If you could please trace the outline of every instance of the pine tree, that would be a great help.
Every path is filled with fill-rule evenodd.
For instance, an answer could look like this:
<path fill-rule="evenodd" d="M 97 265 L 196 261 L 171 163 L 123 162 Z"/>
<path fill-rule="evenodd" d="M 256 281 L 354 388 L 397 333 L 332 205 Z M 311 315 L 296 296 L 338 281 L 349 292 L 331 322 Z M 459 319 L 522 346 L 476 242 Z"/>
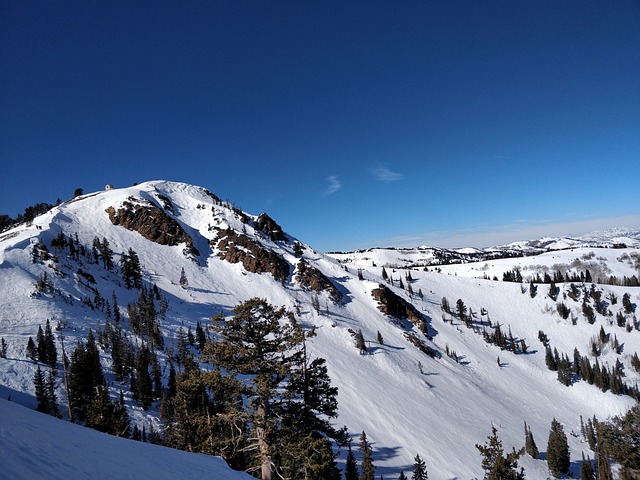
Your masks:
<path fill-rule="evenodd" d="M 344 480 L 358 480 L 359 474 L 356 460 L 351 447 L 350 442 L 348 446 L 348 451 L 345 463 Z"/>
<path fill-rule="evenodd" d="M 401 471 L 399 476 L 398 479 L 399 480 L 408 480 L 406 476 L 403 471 Z"/>
<path fill-rule="evenodd" d="M 518 466 L 517 460 L 524 452 L 524 448 L 516 452 L 514 448 L 512 452 L 505 456 L 503 450 L 502 443 L 497 436 L 497 429 L 492 425 L 492 433 L 485 445 L 480 445 L 476 444 L 476 447 L 480 452 L 483 458 L 482 463 L 482 467 L 485 472 L 484 480 L 523 480 L 525 477 L 523 469 L 517 470 Z"/>
<path fill-rule="evenodd" d="M 42 328 L 39 324 L 36 337 L 37 351 L 37 361 L 47 364 L 47 352 L 44 333 Z"/>
<path fill-rule="evenodd" d="M 184 289 L 185 289 L 188 287 L 189 283 L 185 273 L 184 268 L 182 268 L 181 271 L 179 281 L 180 286 Z"/>
<path fill-rule="evenodd" d="M 356 346 L 359 350 L 361 355 L 365 354 L 367 350 L 365 342 L 364 337 L 361 330 L 359 329 L 355 336 Z"/>
<path fill-rule="evenodd" d="M 362 454 L 362 457 L 360 471 L 361 471 L 360 475 L 359 480 L 374 480 L 375 470 L 376 468 L 373 462 L 373 450 L 370 444 L 367 439 L 366 433 L 363 431 L 360 437 L 360 444 L 359 449 Z"/>
<path fill-rule="evenodd" d="M 530 428 L 525 421 L 524 425 L 525 433 L 525 449 L 526 453 L 530 455 L 532 458 L 537 459 L 539 452 L 532 433 Z"/>
<path fill-rule="evenodd" d="M 245 388 L 248 410 L 247 414 L 252 428 L 250 436 L 254 440 L 245 448 L 252 449 L 256 454 L 249 468 L 259 470 L 262 480 L 269 480 L 273 477 L 278 455 L 277 444 L 281 441 L 292 441 L 280 429 L 282 424 L 278 416 L 279 403 L 282 399 L 278 394 L 284 387 L 290 377 L 295 358 L 300 356 L 299 348 L 303 340 L 301 333 L 291 322 L 285 323 L 286 313 L 284 307 L 277 309 L 262 299 L 253 298 L 239 305 L 233 310 L 234 316 L 230 319 L 225 319 L 221 316 L 214 318 L 214 329 L 222 336 L 222 341 L 209 343 L 206 348 L 206 357 L 215 365 L 233 375 L 249 376 Z M 325 445 L 322 445 L 323 458 L 328 461 L 334 461 L 329 456 Z M 320 439 L 314 438 L 315 444 L 320 445 Z"/>
<path fill-rule="evenodd" d="M 43 372 L 38 364 L 34 378 L 35 396 L 38 403 L 37 408 L 38 411 L 43 413 L 50 414 L 50 404 L 47 397 L 47 388 L 45 378 Z"/>
<path fill-rule="evenodd" d="M 419 455 L 416 455 L 413 466 L 413 471 L 412 480 L 427 480 L 428 478 L 426 466 L 425 462 L 421 459 Z"/>
<path fill-rule="evenodd" d="M 581 475 L 580 480 L 595 480 L 595 477 L 592 465 L 591 458 L 585 459 L 584 453 L 582 453 L 581 470 Z"/>
<path fill-rule="evenodd" d="M 566 436 L 562 426 L 554 417 L 551 424 L 551 428 L 548 441 L 547 450 L 547 457 L 548 467 L 551 474 L 558 477 L 568 472 L 570 465 L 570 460 L 569 449 Z"/>
<path fill-rule="evenodd" d="M 202 353 L 205 347 L 206 343 L 206 335 L 204 330 L 200 322 L 198 320 L 196 328 L 196 335 L 195 337 L 199 352 Z"/>
<path fill-rule="evenodd" d="M 0 340 L 0 358 L 7 358 L 7 345 L 5 340 L 3 336 Z"/>
<path fill-rule="evenodd" d="M 55 370 L 57 366 L 57 350 L 51 328 L 49 319 L 47 319 L 45 327 L 44 340 L 45 357 L 44 362 L 53 370 Z"/>
<path fill-rule="evenodd" d="M 32 337 L 29 337 L 26 349 L 29 359 L 36 361 L 38 358 L 37 348 L 36 347 Z"/>

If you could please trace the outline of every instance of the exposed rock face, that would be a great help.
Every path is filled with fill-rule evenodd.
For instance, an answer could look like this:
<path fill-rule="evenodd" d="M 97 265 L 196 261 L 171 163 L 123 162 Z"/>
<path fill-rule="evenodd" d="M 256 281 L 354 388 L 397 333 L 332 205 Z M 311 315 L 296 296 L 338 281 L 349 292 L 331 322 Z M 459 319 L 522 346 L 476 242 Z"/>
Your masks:
<path fill-rule="evenodd" d="M 151 202 L 133 198 L 129 198 L 130 201 L 123 202 L 122 207 L 116 211 L 112 206 L 106 209 L 110 219 L 113 224 L 122 226 L 130 230 L 138 232 L 145 238 L 161 245 L 174 246 L 184 242 L 193 249 L 192 244 L 192 239 L 182 228 L 177 221 L 170 217 L 166 213 Z"/>
<path fill-rule="evenodd" d="M 265 213 L 259 215 L 254 224 L 256 228 L 268 235 L 273 241 L 286 241 L 286 236 L 281 227 L 270 217 Z"/>
<path fill-rule="evenodd" d="M 423 317 L 415 307 L 394 293 L 388 288 L 385 286 L 380 284 L 378 288 L 372 290 L 372 297 L 380 303 L 378 307 L 381 312 L 390 316 L 401 319 L 405 318 L 415 324 L 422 325 L 424 321 Z"/>
<path fill-rule="evenodd" d="M 331 281 L 319 270 L 309 265 L 303 258 L 298 264 L 297 268 L 298 272 L 295 279 L 302 284 L 306 288 L 319 292 L 324 290 L 328 292 L 333 301 L 337 302 L 342 300 L 342 295 Z"/>
<path fill-rule="evenodd" d="M 231 229 L 218 232 L 217 246 L 220 251 L 219 256 L 230 263 L 236 263 L 241 262 L 246 270 L 255 273 L 263 273 L 267 272 L 272 274 L 276 280 L 282 281 L 286 279 L 290 272 L 290 266 L 288 262 L 277 254 L 264 248 L 250 238 Z M 216 243 L 213 240 L 209 243 Z"/>

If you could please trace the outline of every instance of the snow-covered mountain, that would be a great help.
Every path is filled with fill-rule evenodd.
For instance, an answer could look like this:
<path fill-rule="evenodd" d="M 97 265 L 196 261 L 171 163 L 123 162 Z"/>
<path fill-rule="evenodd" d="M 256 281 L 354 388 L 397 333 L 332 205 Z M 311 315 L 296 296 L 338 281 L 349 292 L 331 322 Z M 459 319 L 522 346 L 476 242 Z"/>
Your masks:
<path fill-rule="evenodd" d="M 475 445 L 484 443 L 494 425 L 507 450 L 524 445 L 523 421 L 528 423 L 541 451 L 545 453 L 551 420 L 557 418 L 568 434 L 573 473 L 577 475 L 582 454 L 594 456 L 580 434 L 580 417 L 605 419 L 626 412 L 636 401 L 628 395 L 617 395 L 578 379 L 567 388 L 547 366 L 539 332 L 543 331 L 559 354 L 573 358 L 575 348 L 594 363 L 593 345 L 603 327 L 608 339 L 598 344 L 598 365 L 611 369 L 620 361 L 627 386 L 635 387 L 640 377 L 630 360 L 640 349 L 640 328 L 634 308 L 640 301 L 640 288 L 624 285 L 624 280 L 639 276 L 640 241 L 636 230 L 584 237 L 558 251 L 562 239 L 519 244 L 488 250 L 467 249 L 455 252 L 425 247 L 407 250 L 383 249 L 325 256 L 286 233 L 267 215 L 249 215 L 200 187 L 165 181 L 154 181 L 127 188 L 111 189 L 77 197 L 36 218 L 31 225 L 21 225 L 0 234 L 0 335 L 7 343 L 7 358 L 0 358 L 0 396 L 33 407 L 35 362 L 27 360 L 26 342 L 48 318 L 70 346 L 105 323 L 99 300 L 116 296 L 121 307 L 137 299 L 137 289 L 128 289 L 118 265 L 121 255 L 131 249 L 139 255 L 145 285 L 156 285 L 168 304 L 160 326 L 167 347 L 175 347 L 180 328 L 195 328 L 198 321 L 206 325 L 220 311 L 227 315 L 239 303 L 256 296 L 296 313 L 297 321 L 317 330 L 308 347 L 312 355 L 325 358 L 333 384 L 339 388 L 337 426 L 345 425 L 355 438 L 364 430 L 373 444 L 376 477 L 397 478 L 401 470 L 409 473 L 416 453 L 425 460 L 430 479 L 482 478 L 481 458 Z M 538 284 L 538 294 L 532 298 L 526 282 L 538 274 L 579 275 L 587 270 L 606 309 L 589 323 L 581 306 L 591 283 L 574 282 L 579 298 L 572 300 L 571 282 L 558 282 L 558 298 L 549 297 L 549 285 Z M 157 404 L 146 412 L 133 400 L 129 392 L 110 375 L 112 397 L 123 389 L 129 415 L 137 425 L 160 428 Z M 526 342 L 527 353 L 513 354 L 485 341 L 483 332 L 492 332 L 498 324 L 519 343 Z M 111 271 L 91 258 L 95 239 L 108 240 L 116 264 Z M 524 455 L 520 461 L 529 479 L 548 478 L 547 462 Z M 459 298 L 469 310 L 469 328 L 455 315 L 442 310 L 444 297 L 454 310 Z M 368 346 L 365 356 L 355 347 L 353 332 L 361 330 Z M 526 283 L 494 281 L 517 269 Z M 59 244 L 60 233 L 74 240 L 75 255 Z M 462 264 L 439 265 L 447 255 L 463 260 Z M 103 365 L 109 373 L 111 362 L 108 352 L 102 352 Z M 622 300 L 626 293 L 633 310 L 625 312 Z M 569 309 L 566 319 L 558 311 L 559 302 Z M 27 457 L 23 459 L 25 478 L 31 472 Z M 13 443 L 10 434 L 2 434 L 0 443 Z M 65 393 L 61 384 L 57 396 L 64 404 Z M 45 416 L 47 430 L 56 421 Z M 33 443 L 41 441 L 34 432 Z"/>
<path fill-rule="evenodd" d="M 372 248 L 350 252 L 331 252 L 330 256 L 346 264 L 357 266 L 385 265 L 399 268 L 418 267 L 486 261 L 504 258 L 522 257 L 564 250 L 579 249 L 604 249 L 608 248 L 617 249 L 640 249 L 640 229 L 621 228 L 597 231 L 577 237 L 546 237 L 539 239 L 515 242 L 505 245 L 482 248 L 469 247 L 456 249 L 450 249 L 427 246 L 421 246 L 413 248 Z"/>

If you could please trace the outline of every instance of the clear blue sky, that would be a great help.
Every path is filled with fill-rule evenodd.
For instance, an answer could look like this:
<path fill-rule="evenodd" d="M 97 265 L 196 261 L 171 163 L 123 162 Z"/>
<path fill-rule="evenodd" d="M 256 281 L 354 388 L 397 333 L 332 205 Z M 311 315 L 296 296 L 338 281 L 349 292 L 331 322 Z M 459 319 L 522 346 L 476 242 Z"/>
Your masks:
<path fill-rule="evenodd" d="M 4 0 L 0 7 L 0 212 L 15 216 L 31 204 L 69 198 L 77 186 L 88 192 L 102 189 L 107 182 L 121 187 L 156 178 L 199 184 L 255 215 L 265 210 L 288 232 L 321 251 L 396 245 L 485 246 L 543 234 L 570 234 L 613 225 L 640 225 L 640 1 L 617 1 L 247 1 L 169 2 Z"/>

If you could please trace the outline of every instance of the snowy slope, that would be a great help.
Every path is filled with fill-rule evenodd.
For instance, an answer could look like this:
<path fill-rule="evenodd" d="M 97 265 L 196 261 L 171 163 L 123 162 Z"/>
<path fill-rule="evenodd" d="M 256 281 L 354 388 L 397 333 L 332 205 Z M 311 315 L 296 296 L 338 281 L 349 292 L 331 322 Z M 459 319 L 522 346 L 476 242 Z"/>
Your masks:
<path fill-rule="evenodd" d="M 76 261 L 61 255 L 57 261 L 32 262 L 31 249 L 39 240 L 48 246 L 60 231 L 90 248 L 94 237 L 107 238 L 116 256 L 130 248 L 138 252 L 147 284 L 156 284 L 169 300 L 169 309 L 161 325 L 169 346 L 173 344 L 179 328 L 195 327 L 198 320 L 204 324 L 219 311 L 227 313 L 238 303 L 256 296 L 298 312 L 298 320 L 307 326 L 316 325 L 318 335 L 309 342 L 312 354 L 326 358 L 332 380 L 339 389 L 339 425 L 347 425 L 354 438 L 364 430 L 373 444 L 377 474 L 396 479 L 401 469 L 408 473 L 416 453 L 425 459 L 431 480 L 482 477 L 480 457 L 475 444 L 484 442 L 494 424 L 506 448 L 523 446 L 523 421 L 530 425 L 541 452 L 545 451 L 550 422 L 554 417 L 564 424 L 566 433 L 579 432 L 580 416 L 604 418 L 625 412 L 634 402 L 630 397 L 612 395 L 582 381 L 565 388 L 545 366 L 544 349 L 536 336 L 543 329 L 559 352 L 571 356 L 575 347 L 587 355 L 592 337 L 603 327 L 625 345 L 621 356 L 608 349 L 599 360 L 611 366 L 618 359 L 624 363 L 628 381 L 632 386 L 640 377 L 630 366 L 630 357 L 640 350 L 640 332 L 611 325 L 611 318 L 599 316 L 592 326 L 581 317 L 580 304 L 567 302 L 578 320 L 575 325 L 557 315 L 554 302 L 542 293 L 532 300 L 519 284 L 484 280 L 519 266 L 526 276 L 537 264 L 549 267 L 585 256 L 584 262 L 605 263 L 616 275 L 629 275 L 635 268 L 619 256 L 639 252 L 635 249 L 596 249 L 592 259 L 588 250 L 552 252 L 537 256 L 494 260 L 441 267 L 441 272 L 419 268 L 411 270 L 413 297 L 397 286 L 406 271 L 387 269 L 395 281 L 394 292 L 414 304 L 427 318 L 432 342 L 408 321 L 398 321 L 381 313 L 370 292 L 382 283 L 382 265 L 400 265 L 399 261 L 380 256 L 347 260 L 344 264 L 305 245 L 302 257 L 334 283 L 345 298 L 337 304 L 321 292 L 319 313 L 312 306 L 313 295 L 295 280 L 294 238 L 275 241 L 255 228 L 255 216 L 243 216 L 231 205 L 218 202 L 202 188 L 173 182 L 155 181 L 128 188 L 94 193 L 64 204 L 37 218 L 31 227 L 21 226 L 0 235 L 0 334 L 8 343 L 8 359 L 0 359 L 0 385 L 32 396 L 35 364 L 26 360 L 26 341 L 47 318 L 59 324 L 68 346 L 105 321 L 103 312 L 89 309 L 81 300 L 94 294 L 83 285 Z M 165 246 L 147 240 L 138 233 L 112 224 L 104 210 L 111 206 L 117 208 L 132 197 L 148 200 L 166 210 L 191 237 L 199 255 L 184 255 L 185 245 Z M 267 273 L 252 273 L 217 256 L 216 234 L 229 227 L 256 240 L 265 248 L 281 255 L 291 266 L 290 275 L 281 283 Z M 453 306 L 459 298 L 478 315 L 485 308 L 492 322 L 511 327 L 513 335 L 528 342 L 530 354 L 516 356 L 484 342 L 481 337 L 441 311 L 440 302 L 445 296 Z M 114 291 L 121 307 L 134 300 L 138 293 L 125 288 L 117 269 L 110 273 L 97 264 L 85 263 L 80 267 L 95 278 L 95 288 L 109 300 Z M 144 412 L 125 395 L 130 416 L 141 425 L 157 422 L 157 411 Z M 521 461 L 529 478 L 547 478 L 546 462 L 525 457 Z M 59 294 L 33 296 L 35 282 L 46 270 Z M 409 331 L 442 355 L 431 359 L 406 340 Z M 639 288 L 601 286 L 604 295 L 629 293 L 634 304 L 640 304 Z M 578 436 L 569 435 L 572 459 L 576 463 L 589 448 Z M 370 355 L 359 355 L 350 331 L 361 329 L 368 343 Z M 190 284 L 185 290 L 178 284 L 182 268 Z M 447 346 L 462 358 L 459 364 L 444 353 Z M 170 199 L 171 211 L 163 207 L 163 199 Z M 377 332 L 383 336 L 384 344 L 377 343 Z M 112 395 L 125 386 L 113 385 Z M 103 361 L 108 368 L 110 361 L 105 353 Z M 358 279 L 358 268 L 362 269 L 363 280 Z M 411 257 L 404 265 L 417 263 Z"/>
<path fill-rule="evenodd" d="M 185 452 L 108 435 L 36 412 L 11 401 L 0 399 L 0 466 L 0 477 L 15 480 L 100 479 L 163 479 L 214 478 L 218 480 L 239 480 L 253 478 L 243 473 L 231 470 L 221 458 Z"/>

